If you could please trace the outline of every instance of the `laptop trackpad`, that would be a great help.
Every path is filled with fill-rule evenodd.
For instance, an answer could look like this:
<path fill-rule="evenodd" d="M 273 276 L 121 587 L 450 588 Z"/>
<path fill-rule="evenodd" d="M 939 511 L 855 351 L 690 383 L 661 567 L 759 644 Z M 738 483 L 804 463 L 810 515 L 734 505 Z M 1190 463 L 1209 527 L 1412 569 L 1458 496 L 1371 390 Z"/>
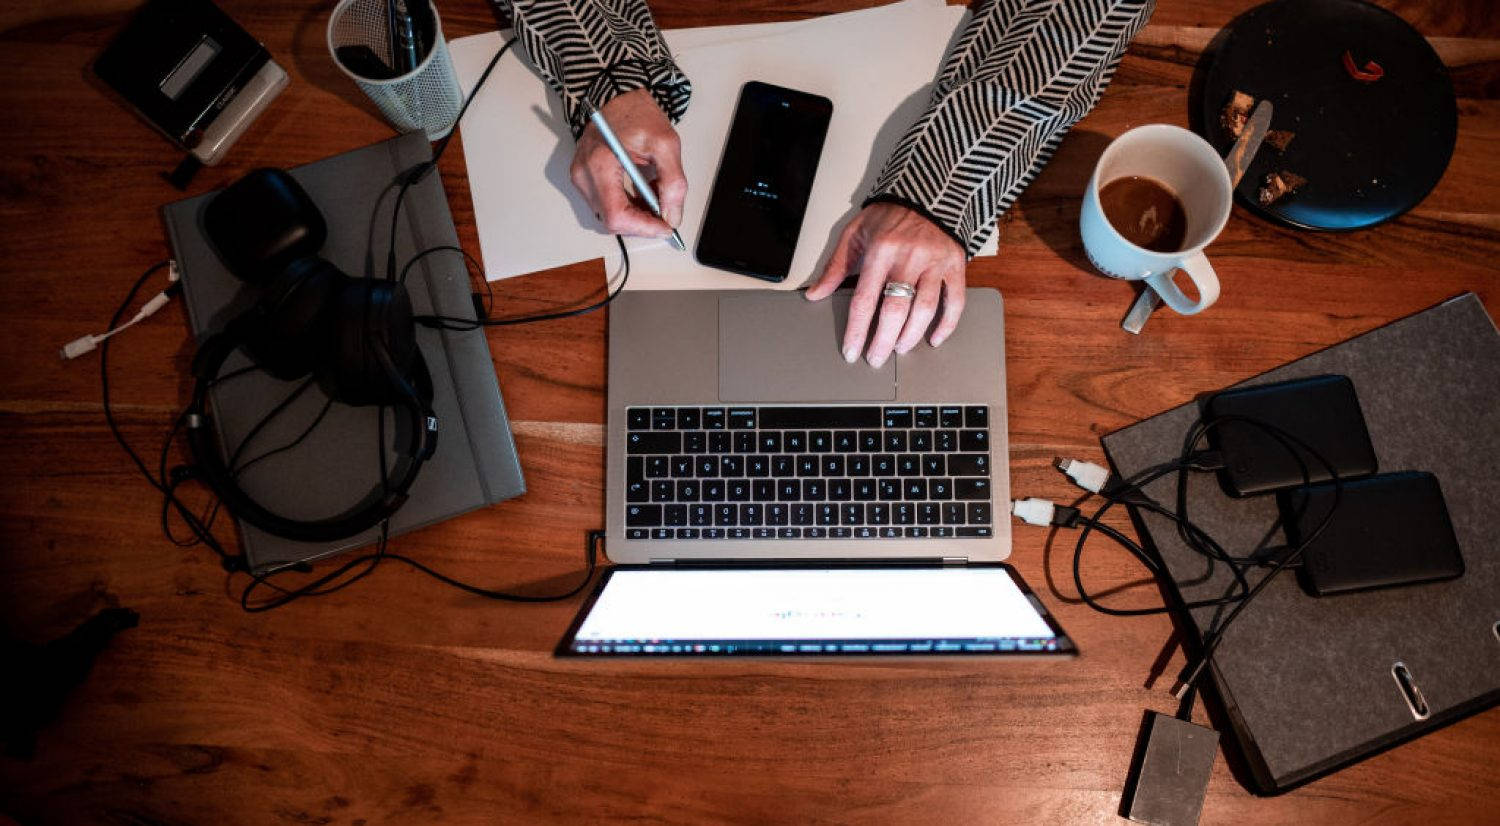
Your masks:
<path fill-rule="evenodd" d="M 787 402 L 888 401 L 895 399 L 897 358 L 892 358 L 877 370 L 863 360 L 846 364 L 840 352 L 851 293 L 841 291 L 821 302 L 808 302 L 800 292 L 774 292 L 766 291 L 719 298 L 719 398 L 725 402 Z"/>

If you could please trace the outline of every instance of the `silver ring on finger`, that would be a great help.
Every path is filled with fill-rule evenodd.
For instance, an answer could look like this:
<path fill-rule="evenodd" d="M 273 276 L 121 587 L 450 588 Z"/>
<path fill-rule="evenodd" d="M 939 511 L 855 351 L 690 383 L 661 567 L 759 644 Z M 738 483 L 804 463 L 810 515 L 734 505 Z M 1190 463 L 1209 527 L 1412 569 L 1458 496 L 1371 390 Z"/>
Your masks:
<path fill-rule="evenodd" d="M 886 283 L 883 289 L 883 295 L 887 297 L 911 299 L 915 296 L 916 291 L 914 286 L 910 284 L 893 280 Z"/>

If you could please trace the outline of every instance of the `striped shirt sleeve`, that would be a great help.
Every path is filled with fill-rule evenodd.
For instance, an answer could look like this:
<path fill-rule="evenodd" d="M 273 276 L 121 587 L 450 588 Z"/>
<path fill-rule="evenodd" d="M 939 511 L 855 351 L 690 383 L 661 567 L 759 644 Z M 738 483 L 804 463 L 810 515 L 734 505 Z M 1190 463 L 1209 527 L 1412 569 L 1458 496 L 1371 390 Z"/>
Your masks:
<path fill-rule="evenodd" d="M 563 100 L 564 109 L 575 138 L 587 124 L 583 101 L 599 107 L 618 95 L 641 88 L 648 89 L 660 107 L 675 124 L 686 111 L 692 91 L 690 81 L 675 64 L 644 0 L 491 0 L 501 11 L 512 19 L 518 39 L 533 64 Z"/>
<path fill-rule="evenodd" d="M 1096 104 L 1133 36 L 1151 15 L 1155 0 L 983 0 L 940 71 L 928 109 L 903 137 L 886 164 L 867 203 L 892 202 L 914 208 L 946 231 L 973 257 L 993 232 L 997 216 L 1011 205 L 1050 158 L 1069 128 Z"/>

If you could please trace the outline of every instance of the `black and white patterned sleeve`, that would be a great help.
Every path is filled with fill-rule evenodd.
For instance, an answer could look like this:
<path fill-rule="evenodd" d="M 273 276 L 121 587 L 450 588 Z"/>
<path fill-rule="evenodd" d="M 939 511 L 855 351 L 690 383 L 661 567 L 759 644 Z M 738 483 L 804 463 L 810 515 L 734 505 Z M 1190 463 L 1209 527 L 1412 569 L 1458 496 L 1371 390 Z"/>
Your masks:
<path fill-rule="evenodd" d="M 983 0 L 941 69 L 928 110 L 905 134 L 885 166 L 867 203 L 894 202 L 915 209 L 947 231 L 973 257 L 993 232 L 996 217 L 1010 206 L 1051 156 L 1069 128 L 1095 105 L 1133 36 L 1151 15 L 1155 0 Z"/>
<path fill-rule="evenodd" d="M 644 0 L 491 0 L 513 22 L 518 39 L 533 64 L 563 99 L 564 109 L 575 138 L 588 123 L 582 101 L 601 106 L 618 95 L 646 87 L 673 123 L 685 113 L 691 94 L 691 84 L 673 60 Z"/>

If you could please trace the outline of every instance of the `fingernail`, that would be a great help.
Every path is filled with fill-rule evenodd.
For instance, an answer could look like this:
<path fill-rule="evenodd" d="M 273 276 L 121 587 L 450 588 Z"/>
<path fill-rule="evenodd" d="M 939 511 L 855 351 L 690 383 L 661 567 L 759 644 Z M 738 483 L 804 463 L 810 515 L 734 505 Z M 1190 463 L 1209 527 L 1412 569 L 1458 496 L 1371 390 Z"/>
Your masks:
<path fill-rule="evenodd" d="M 858 358 L 858 350 L 854 348 L 849 348 L 844 351 L 843 355 L 846 360 L 846 362 L 851 364 L 856 362 Z"/>
<path fill-rule="evenodd" d="M 896 354 L 906 354 L 912 349 L 911 345 L 904 346 L 898 345 L 896 348 Z"/>
<path fill-rule="evenodd" d="M 945 340 L 945 337 L 934 335 L 930 340 L 931 346 L 935 348 L 940 346 Z"/>
<path fill-rule="evenodd" d="M 875 368 L 878 368 L 882 366 L 886 359 L 884 356 L 878 357 L 871 356 L 868 361 L 870 365 Z"/>

